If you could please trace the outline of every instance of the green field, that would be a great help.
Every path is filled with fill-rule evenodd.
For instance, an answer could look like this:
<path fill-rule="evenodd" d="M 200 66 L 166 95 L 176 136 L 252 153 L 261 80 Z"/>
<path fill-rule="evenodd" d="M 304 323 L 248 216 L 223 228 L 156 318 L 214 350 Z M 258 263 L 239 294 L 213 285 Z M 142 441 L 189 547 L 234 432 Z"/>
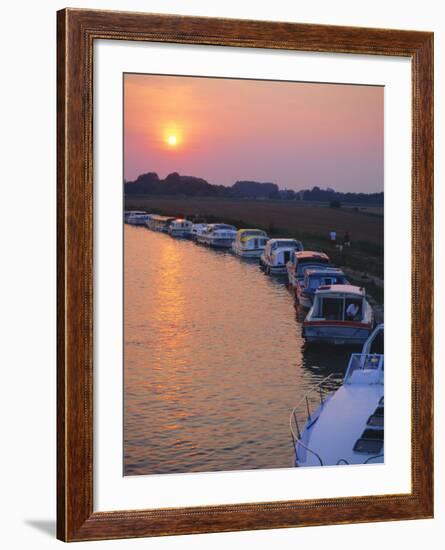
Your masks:
<path fill-rule="evenodd" d="M 231 223 L 239 228 L 257 227 L 266 230 L 271 237 L 292 236 L 302 240 L 306 249 L 322 250 L 328 253 L 336 264 L 361 273 L 368 273 L 383 280 L 383 240 L 384 236 L 383 209 L 357 205 L 356 207 L 331 208 L 324 204 L 320 205 L 301 201 L 244 200 L 227 199 L 131 196 L 126 196 L 125 210 L 139 209 L 152 213 L 184 217 L 198 221 Z M 330 245 L 329 234 L 331 230 L 336 230 L 338 242 L 342 242 L 344 234 L 347 230 L 351 238 L 351 248 L 344 248 L 342 252 Z"/>

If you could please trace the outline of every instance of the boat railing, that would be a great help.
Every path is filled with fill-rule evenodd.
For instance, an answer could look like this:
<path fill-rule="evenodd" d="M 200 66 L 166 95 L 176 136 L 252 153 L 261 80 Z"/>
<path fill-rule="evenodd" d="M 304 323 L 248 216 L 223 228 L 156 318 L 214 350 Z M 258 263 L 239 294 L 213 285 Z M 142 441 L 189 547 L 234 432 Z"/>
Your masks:
<path fill-rule="evenodd" d="M 309 389 L 302 397 L 292 411 L 289 418 L 289 423 L 296 460 L 298 457 L 298 448 L 301 447 L 307 452 L 313 454 L 323 466 L 322 458 L 302 441 L 302 430 L 306 425 L 316 421 L 318 417 L 315 413 L 328 397 L 337 387 L 341 377 L 338 373 L 331 373 Z"/>

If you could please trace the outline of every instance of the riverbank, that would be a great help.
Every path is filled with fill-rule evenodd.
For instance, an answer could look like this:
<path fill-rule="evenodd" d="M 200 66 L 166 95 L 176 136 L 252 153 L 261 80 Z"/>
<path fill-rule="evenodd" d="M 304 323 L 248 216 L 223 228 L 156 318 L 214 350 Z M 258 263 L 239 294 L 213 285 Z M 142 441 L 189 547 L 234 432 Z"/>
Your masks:
<path fill-rule="evenodd" d="M 383 244 L 384 230 L 383 217 L 379 215 L 369 215 L 369 211 L 363 211 L 359 208 L 331 208 L 326 205 L 318 205 L 301 201 L 249 200 L 142 196 L 128 196 L 125 201 L 125 210 L 143 210 L 154 213 L 186 217 L 192 220 L 210 222 L 223 222 L 232 224 L 239 228 L 246 227 L 256 227 L 264 230 L 272 237 L 292 237 L 303 241 L 306 249 L 313 249 L 326 252 L 332 259 L 333 263 L 369 277 L 375 277 L 383 282 L 384 272 Z M 340 243 L 346 231 L 351 236 L 351 246 L 342 248 L 331 246 L 328 233 L 333 230 L 337 232 L 338 239 Z M 379 291 L 376 284 L 375 293 L 383 295 L 383 290 Z"/>

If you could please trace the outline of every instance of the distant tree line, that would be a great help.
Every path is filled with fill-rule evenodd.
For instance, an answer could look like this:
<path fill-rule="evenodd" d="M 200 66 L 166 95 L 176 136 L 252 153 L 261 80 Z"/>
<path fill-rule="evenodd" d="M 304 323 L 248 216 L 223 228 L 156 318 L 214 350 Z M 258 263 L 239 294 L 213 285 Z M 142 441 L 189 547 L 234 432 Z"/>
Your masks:
<path fill-rule="evenodd" d="M 214 185 L 201 178 L 190 176 L 183 176 L 175 172 L 170 174 L 163 181 L 154 171 L 141 175 L 134 181 L 124 182 L 125 195 L 174 195 L 212 197 L 243 198 L 258 199 L 319 201 L 338 204 L 347 203 L 363 203 L 379 205 L 383 204 L 384 192 L 371 194 L 359 193 L 340 193 L 330 188 L 324 189 L 317 187 L 300 191 L 288 190 L 281 190 L 274 182 L 238 181 L 231 186 Z"/>

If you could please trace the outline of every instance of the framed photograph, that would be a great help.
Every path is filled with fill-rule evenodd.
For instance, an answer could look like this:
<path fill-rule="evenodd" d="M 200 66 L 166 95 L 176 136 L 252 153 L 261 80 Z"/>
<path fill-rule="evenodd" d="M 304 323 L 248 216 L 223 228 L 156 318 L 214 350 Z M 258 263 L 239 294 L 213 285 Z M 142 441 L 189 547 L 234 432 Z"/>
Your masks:
<path fill-rule="evenodd" d="M 423 32 L 66 9 L 58 13 L 58 539 L 74 541 L 425 518 L 433 517 L 433 33 Z"/>

